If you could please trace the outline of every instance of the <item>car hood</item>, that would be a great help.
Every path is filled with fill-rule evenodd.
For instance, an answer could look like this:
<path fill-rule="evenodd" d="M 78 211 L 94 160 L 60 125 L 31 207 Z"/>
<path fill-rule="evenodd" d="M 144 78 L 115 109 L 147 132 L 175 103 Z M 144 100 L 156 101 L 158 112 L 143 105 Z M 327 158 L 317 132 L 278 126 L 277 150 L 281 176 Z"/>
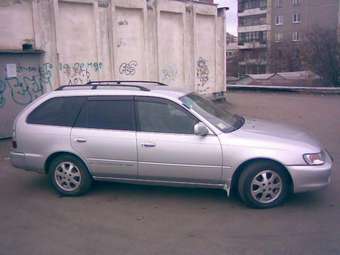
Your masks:
<path fill-rule="evenodd" d="M 231 137 L 229 137 L 232 142 L 240 143 L 244 143 L 248 146 L 264 147 L 277 148 L 283 150 L 288 150 L 292 148 L 299 148 L 306 152 L 319 152 L 321 147 L 318 141 L 317 141 L 308 134 L 303 131 L 299 129 L 285 124 L 281 124 L 269 121 L 258 119 L 250 118 L 246 118 L 243 126 L 239 129 L 231 133 Z M 228 143 L 227 139 L 222 139 L 227 141 Z"/>

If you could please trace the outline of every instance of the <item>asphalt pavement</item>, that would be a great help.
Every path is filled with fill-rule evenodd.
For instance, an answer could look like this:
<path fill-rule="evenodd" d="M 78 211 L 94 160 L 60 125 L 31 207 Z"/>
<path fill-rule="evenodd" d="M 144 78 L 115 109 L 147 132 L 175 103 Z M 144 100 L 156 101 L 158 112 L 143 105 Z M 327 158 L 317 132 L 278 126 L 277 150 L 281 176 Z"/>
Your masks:
<path fill-rule="evenodd" d="M 106 183 L 96 183 L 90 193 L 84 196 L 72 198 L 58 196 L 48 184 L 46 176 L 15 169 L 10 165 L 8 154 L 10 144 L 8 140 L 0 141 L 0 255 L 22 254 L 53 255 L 136 254 L 140 255 L 191 254 L 197 255 L 248 254 L 340 254 L 340 155 L 340 95 L 313 95 L 290 93 L 229 92 L 227 96 L 227 103 L 219 103 L 219 107 L 226 107 L 234 113 L 291 124 L 304 129 L 320 140 L 335 158 L 332 182 L 329 187 L 321 191 L 294 195 L 282 206 L 266 210 L 247 209 L 236 197 L 228 198 L 223 190 L 173 188 Z"/>

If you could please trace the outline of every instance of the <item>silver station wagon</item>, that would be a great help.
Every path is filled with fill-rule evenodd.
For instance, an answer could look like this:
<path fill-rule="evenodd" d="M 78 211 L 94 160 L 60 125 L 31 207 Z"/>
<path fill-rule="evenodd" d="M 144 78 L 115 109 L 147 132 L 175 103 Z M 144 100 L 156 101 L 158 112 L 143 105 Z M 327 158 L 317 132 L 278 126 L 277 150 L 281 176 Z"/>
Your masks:
<path fill-rule="evenodd" d="M 229 193 L 234 190 L 248 206 L 259 208 L 267 208 L 279 205 L 286 199 L 288 194 L 319 189 L 328 185 L 331 178 L 332 159 L 325 149 L 314 139 L 303 132 L 290 127 L 256 119 L 247 119 L 216 107 L 214 103 L 194 93 L 175 90 L 156 82 L 122 81 L 110 81 L 106 82 L 93 82 L 79 86 L 62 86 L 56 90 L 42 96 L 29 105 L 18 115 L 14 124 L 11 157 L 12 164 L 18 168 L 47 174 L 52 185 L 62 195 L 73 196 L 82 194 L 89 190 L 93 180 L 176 186 L 213 188 L 224 189 Z"/>

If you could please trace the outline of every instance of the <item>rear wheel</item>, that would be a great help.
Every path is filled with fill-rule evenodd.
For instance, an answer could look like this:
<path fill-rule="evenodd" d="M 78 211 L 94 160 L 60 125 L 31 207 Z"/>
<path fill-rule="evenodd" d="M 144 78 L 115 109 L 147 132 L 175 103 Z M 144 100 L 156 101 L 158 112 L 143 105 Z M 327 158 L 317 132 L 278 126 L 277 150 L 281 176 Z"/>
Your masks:
<path fill-rule="evenodd" d="M 285 169 L 283 169 L 280 165 L 270 162 L 256 162 L 246 167 L 243 171 L 239 179 L 238 186 L 239 193 L 241 198 L 245 204 L 251 207 L 256 208 L 269 208 L 277 206 L 284 202 L 288 194 L 289 190 L 289 178 Z"/>
<path fill-rule="evenodd" d="M 54 159 L 50 165 L 48 174 L 50 182 L 57 192 L 63 195 L 68 196 L 75 196 L 83 194 L 89 190 L 91 186 L 92 182 L 92 178 L 83 162 L 77 158 L 71 155 L 61 155 Z"/>

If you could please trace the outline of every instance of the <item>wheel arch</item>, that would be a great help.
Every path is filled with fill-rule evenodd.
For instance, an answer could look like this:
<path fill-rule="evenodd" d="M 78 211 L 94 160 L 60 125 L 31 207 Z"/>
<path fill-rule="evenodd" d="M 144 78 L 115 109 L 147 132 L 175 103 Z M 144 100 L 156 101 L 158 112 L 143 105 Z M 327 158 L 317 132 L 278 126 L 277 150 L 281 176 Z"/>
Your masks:
<path fill-rule="evenodd" d="M 59 152 L 55 152 L 48 156 L 48 157 L 45 162 L 44 166 L 44 170 L 47 175 L 49 170 L 50 165 L 54 159 L 62 155 L 70 155 L 80 160 L 86 167 L 89 173 L 90 173 L 89 168 L 86 162 L 80 157 L 74 153 L 73 152 L 65 151 L 57 151 Z"/>
<path fill-rule="evenodd" d="M 240 176 L 246 167 L 257 162 L 269 162 L 274 164 L 278 166 L 283 169 L 286 173 L 288 177 L 289 181 L 289 192 L 292 192 L 294 189 L 294 183 L 291 175 L 287 168 L 280 162 L 276 160 L 268 158 L 260 157 L 261 158 L 257 158 L 249 159 L 240 164 L 236 169 L 232 176 L 231 183 L 231 193 L 235 195 L 238 191 L 237 187 Z"/>

